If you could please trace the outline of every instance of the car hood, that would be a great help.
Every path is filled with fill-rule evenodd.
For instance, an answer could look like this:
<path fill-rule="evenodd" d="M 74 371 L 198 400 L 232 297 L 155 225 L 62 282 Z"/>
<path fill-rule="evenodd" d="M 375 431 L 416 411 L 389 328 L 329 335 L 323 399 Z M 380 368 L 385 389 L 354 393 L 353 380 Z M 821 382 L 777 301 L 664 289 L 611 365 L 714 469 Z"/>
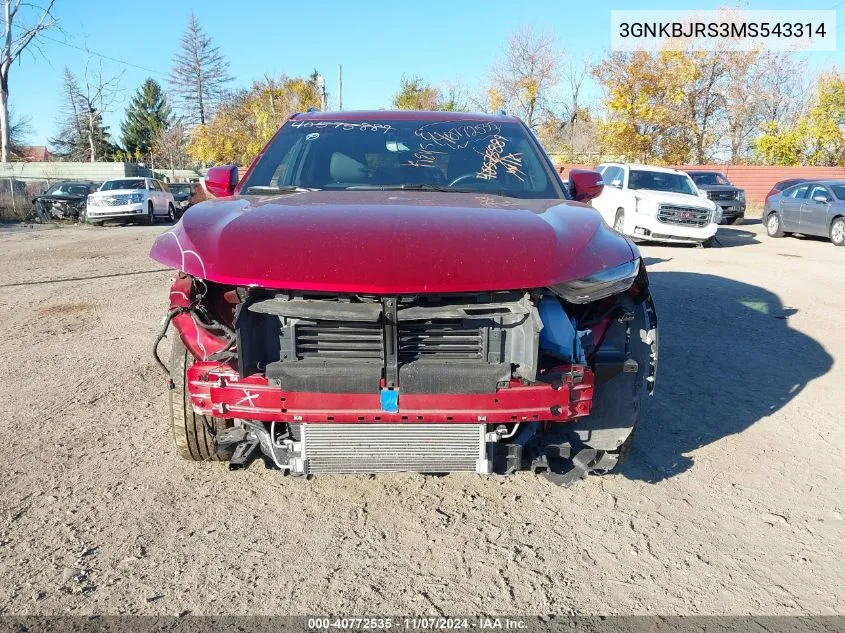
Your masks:
<path fill-rule="evenodd" d="M 90 197 L 104 197 L 137 193 L 143 193 L 146 191 L 143 189 L 118 189 L 116 190 L 110 190 L 93 192 L 87 196 Z"/>
<path fill-rule="evenodd" d="M 358 192 L 346 191 L 289 194 L 270 198 L 249 196 L 208 201 L 191 207 L 177 225 L 157 238 L 150 257 L 165 265 L 217 283 L 290 289 L 383 294 L 431 293 L 514 289 L 544 287 L 580 278 L 633 260 L 636 248 L 605 224 L 598 213 L 589 206 L 565 200 L 522 200 L 488 195 L 427 192 Z"/>
<path fill-rule="evenodd" d="M 686 194 L 646 189 L 631 190 L 636 196 L 659 203 L 675 204 L 711 210 L 713 204 L 708 200 L 695 195 Z"/>
<path fill-rule="evenodd" d="M 728 191 L 732 192 L 740 189 L 732 185 L 697 185 L 700 190 L 707 191 Z"/>
<path fill-rule="evenodd" d="M 37 196 L 32 200 L 53 201 L 77 202 L 85 200 L 88 194 L 76 195 L 78 194 L 43 194 L 39 196 Z"/>

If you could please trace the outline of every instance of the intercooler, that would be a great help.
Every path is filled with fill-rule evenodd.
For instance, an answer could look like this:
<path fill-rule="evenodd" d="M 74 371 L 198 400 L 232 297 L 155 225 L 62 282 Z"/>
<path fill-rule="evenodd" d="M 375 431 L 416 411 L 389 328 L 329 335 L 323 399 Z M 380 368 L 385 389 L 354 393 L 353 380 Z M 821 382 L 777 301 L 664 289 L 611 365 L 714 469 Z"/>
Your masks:
<path fill-rule="evenodd" d="M 489 473 L 490 469 L 486 456 L 485 424 L 301 424 L 301 455 L 305 474 L 400 472 L 442 473 L 458 471 Z"/>

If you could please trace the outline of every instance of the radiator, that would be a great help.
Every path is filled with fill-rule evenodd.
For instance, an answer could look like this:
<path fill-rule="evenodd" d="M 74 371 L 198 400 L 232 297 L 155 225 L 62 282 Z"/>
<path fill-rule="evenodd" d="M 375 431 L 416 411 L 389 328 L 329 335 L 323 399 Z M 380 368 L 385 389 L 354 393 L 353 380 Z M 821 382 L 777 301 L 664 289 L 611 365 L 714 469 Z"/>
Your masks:
<path fill-rule="evenodd" d="M 488 473 L 490 469 L 486 456 L 485 424 L 324 424 L 302 424 L 302 456 L 307 474 L 397 472 L 443 473 L 457 471 Z"/>

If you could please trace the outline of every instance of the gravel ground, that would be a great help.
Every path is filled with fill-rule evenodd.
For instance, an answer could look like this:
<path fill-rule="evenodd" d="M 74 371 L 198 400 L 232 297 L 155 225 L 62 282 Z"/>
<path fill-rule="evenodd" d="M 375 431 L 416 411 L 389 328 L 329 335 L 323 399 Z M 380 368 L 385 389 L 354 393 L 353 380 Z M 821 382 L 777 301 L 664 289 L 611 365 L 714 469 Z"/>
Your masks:
<path fill-rule="evenodd" d="M 165 309 L 170 275 L 146 257 L 152 240 L 164 227 L 0 229 L 0 319 L 10 333 L 0 364 L 6 382 L 0 390 L 0 410 L 5 447 L 0 465 L 0 614 L 221 614 L 384 613 L 823 614 L 845 614 L 843 440 L 842 426 L 845 344 L 845 251 L 815 238 L 768 239 L 756 225 L 720 230 L 721 249 L 644 246 L 661 323 L 661 362 L 656 395 L 648 401 L 634 452 L 621 473 L 588 479 L 564 490 L 528 473 L 512 477 L 389 475 L 285 478 L 257 463 L 245 472 L 229 473 L 222 464 L 195 464 L 177 460 L 168 426 L 165 386 L 150 357 L 150 346 Z"/>

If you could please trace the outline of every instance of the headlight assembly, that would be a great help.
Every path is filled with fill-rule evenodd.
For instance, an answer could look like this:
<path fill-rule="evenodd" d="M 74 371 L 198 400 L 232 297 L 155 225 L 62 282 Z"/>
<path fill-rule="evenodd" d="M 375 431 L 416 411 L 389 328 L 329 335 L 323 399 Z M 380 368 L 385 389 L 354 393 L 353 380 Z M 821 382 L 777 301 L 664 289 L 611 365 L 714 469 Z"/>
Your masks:
<path fill-rule="evenodd" d="M 744 201 L 745 199 L 745 194 L 744 190 L 740 190 L 739 192 L 738 190 L 737 199 L 739 201 Z"/>
<path fill-rule="evenodd" d="M 637 213 L 649 215 L 653 215 L 656 209 L 656 204 L 649 200 L 643 198 L 635 197 L 635 209 Z"/>
<path fill-rule="evenodd" d="M 596 273 L 587 277 L 562 284 L 552 287 L 553 291 L 566 301 L 575 304 L 587 304 L 620 293 L 630 288 L 639 271 L 640 259 L 639 258 L 619 266 Z"/>
<path fill-rule="evenodd" d="M 712 221 L 717 224 L 721 222 L 723 217 L 723 213 L 721 208 L 717 205 L 715 209 L 713 210 Z"/>
<path fill-rule="evenodd" d="M 143 202 L 144 194 L 140 193 L 134 193 L 130 195 L 130 202 L 133 203 L 138 203 Z"/>

